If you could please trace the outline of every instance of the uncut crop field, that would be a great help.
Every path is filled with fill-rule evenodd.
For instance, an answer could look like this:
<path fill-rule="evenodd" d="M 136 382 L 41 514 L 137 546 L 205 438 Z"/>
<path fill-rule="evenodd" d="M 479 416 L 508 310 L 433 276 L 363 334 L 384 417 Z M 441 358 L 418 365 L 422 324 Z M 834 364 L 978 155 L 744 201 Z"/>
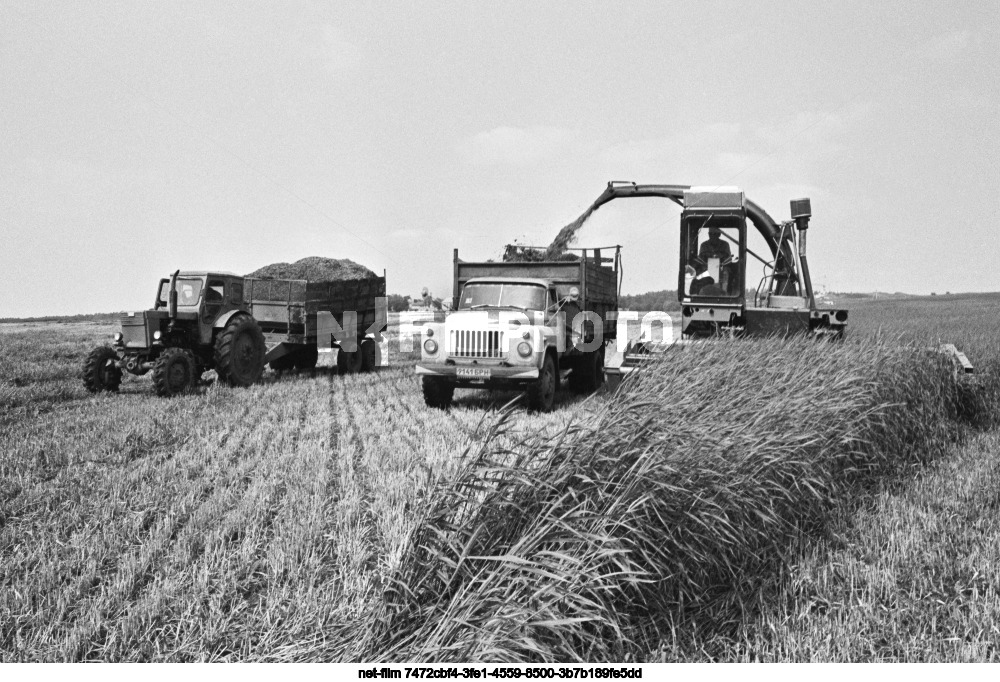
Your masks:
<path fill-rule="evenodd" d="M 736 342 L 671 354 L 614 396 L 604 391 L 584 400 L 562 391 L 558 410 L 547 416 L 500 408 L 517 394 L 460 393 L 448 413 L 425 408 L 412 368 L 413 355 L 394 354 L 396 364 L 373 375 L 337 376 L 335 369 L 276 377 L 246 390 L 211 386 L 172 400 L 155 398 L 148 379 L 127 378 L 119 395 L 90 396 L 76 376 L 86 351 L 115 331 L 113 326 L 82 323 L 0 325 L 0 349 L 6 359 L 0 389 L 0 661 L 134 660 L 995 660 L 1000 623 L 1000 525 L 995 382 L 985 378 L 972 390 L 954 384 L 948 362 L 922 349 L 939 341 L 958 343 L 977 367 L 1000 375 L 1000 296 L 850 303 L 852 332 L 847 343 Z"/>

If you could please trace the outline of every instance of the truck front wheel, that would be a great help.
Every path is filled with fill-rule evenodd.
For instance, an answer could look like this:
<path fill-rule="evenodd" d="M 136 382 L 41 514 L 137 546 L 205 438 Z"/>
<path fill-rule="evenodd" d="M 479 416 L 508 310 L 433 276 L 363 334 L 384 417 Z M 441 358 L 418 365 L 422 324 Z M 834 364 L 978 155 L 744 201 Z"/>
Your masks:
<path fill-rule="evenodd" d="M 425 402 L 427 406 L 442 409 L 448 408 L 452 403 L 454 392 L 454 385 L 446 381 L 432 377 L 425 377 L 422 380 L 422 389 Z"/>
<path fill-rule="evenodd" d="M 236 386 L 248 386 L 258 381 L 263 373 L 266 350 L 264 336 L 259 326 L 253 318 L 241 315 L 229 322 L 216 339 L 214 359 L 216 372 L 223 383 Z"/>
<path fill-rule="evenodd" d="M 528 404 L 530 409 L 540 412 L 551 412 L 555 403 L 555 396 L 558 385 L 558 376 L 554 359 L 551 354 L 546 354 L 539 377 L 528 389 Z"/>
<path fill-rule="evenodd" d="M 89 353 L 83 365 L 82 376 L 83 382 L 87 390 L 93 393 L 104 391 L 117 392 L 122 380 L 123 373 L 116 363 L 118 359 L 117 353 L 110 346 L 99 346 Z"/>

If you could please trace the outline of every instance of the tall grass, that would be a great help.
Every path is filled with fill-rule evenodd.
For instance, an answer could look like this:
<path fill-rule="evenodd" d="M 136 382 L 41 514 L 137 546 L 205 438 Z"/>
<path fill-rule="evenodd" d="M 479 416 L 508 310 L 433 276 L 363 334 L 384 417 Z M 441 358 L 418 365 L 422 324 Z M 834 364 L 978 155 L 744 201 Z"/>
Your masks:
<path fill-rule="evenodd" d="M 866 483 L 940 454 L 962 434 L 960 422 L 976 395 L 962 395 L 949 360 L 923 350 L 876 343 L 868 345 L 741 341 L 700 346 L 670 353 L 646 372 L 635 375 L 587 421 L 510 446 L 502 445 L 503 420 L 468 457 L 458 477 L 442 483 L 430 500 L 365 638 L 363 658 L 398 660 L 619 660 L 642 657 L 681 630 L 696 628 L 725 633 L 753 614 L 767 578 L 781 572 L 804 538 L 824 531 L 832 509 L 851 500 Z"/>

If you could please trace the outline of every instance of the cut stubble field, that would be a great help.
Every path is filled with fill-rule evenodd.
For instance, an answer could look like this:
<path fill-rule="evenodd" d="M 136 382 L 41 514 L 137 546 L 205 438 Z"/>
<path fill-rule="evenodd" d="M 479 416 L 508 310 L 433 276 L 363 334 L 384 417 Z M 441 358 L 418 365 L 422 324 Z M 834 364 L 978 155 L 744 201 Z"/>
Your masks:
<path fill-rule="evenodd" d="M 6 360 L 0 386 L 0 660 L 881 660 L 994 660 L 1000 623 L 1000 512 L 996 422 L 1000 296 L 852 303 L 852 339 L 838 346 L 782 342 L 741 342 L 671 355 L 615 395 L 603 391 L 585 400 L 563 393 L 558 411 L 544 416 L 501 407 L 517 394 L 461 393 L 449 412 L 425 408 L 409 354 L 376 374 L 339 377 L 334 370 L 276 376 L 246 390 L 214 385 L 174 399 L 155 398 L 147 379 L 126 380 L 119 395 L 90 396 L 77 377 L 85 353 L 115 329 L 93 324 L 0 325 L 0 347 Z M 945 361 L 918 349 L 938 340 L 956 342 L 986 374 L 971 390 L 955 384 Z"/>
<path fill-rule="evenodd" d="M 338 376 L 333 369 L 281 377 L 269 372 L 262 384 L 243 390 L 214 385 L 171 400 L 154 397 L 148 378 L 126 380 L 119 395 L 90 396 L 79 381 L 79 366 L 89 348 L 109 337 L 112 327 L 84 324 L 4 325 L 0 330 L 0 348 L 9 360 L 0 392 L 0 558 L 0 660 L 185 660 L 301 658 L 303 651 L 319 648 L 332 659 L 350 654 L 343 627 L 369 611 L 416 521 L 414 512 L 435 481 L 453 471 L 460 455 L 475 439 L 488 410 L 514 395 L 490 396 L 481 391 L 458 397 L 456 407 L 448 412 L 426 409 L 410 362 L 367 375 Z M 559 428 L 585 408 L 581 403 L 549 415 L 520 414 L 516 430 Z"/>

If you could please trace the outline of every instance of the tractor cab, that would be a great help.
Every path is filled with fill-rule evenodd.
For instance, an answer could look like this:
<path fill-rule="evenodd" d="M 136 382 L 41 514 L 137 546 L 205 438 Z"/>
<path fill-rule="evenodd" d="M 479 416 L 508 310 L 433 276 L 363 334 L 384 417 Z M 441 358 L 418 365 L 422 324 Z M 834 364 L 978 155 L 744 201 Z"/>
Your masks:
<path fill-rule="evenodd" d="M 173 277 L 160 280 L 158 292 L 154 305 L 155 310 L 170 310 L 172 291 L 176 291 L 176 304 L 178 316 L 184 312 L 186 317 L 192 320 L 191 313 L 196 313 L 195 317 L 213 318 L 226 307 L 241 307 L 244 301 L 243 278 L 232 273 L 177 272 Z"/>

